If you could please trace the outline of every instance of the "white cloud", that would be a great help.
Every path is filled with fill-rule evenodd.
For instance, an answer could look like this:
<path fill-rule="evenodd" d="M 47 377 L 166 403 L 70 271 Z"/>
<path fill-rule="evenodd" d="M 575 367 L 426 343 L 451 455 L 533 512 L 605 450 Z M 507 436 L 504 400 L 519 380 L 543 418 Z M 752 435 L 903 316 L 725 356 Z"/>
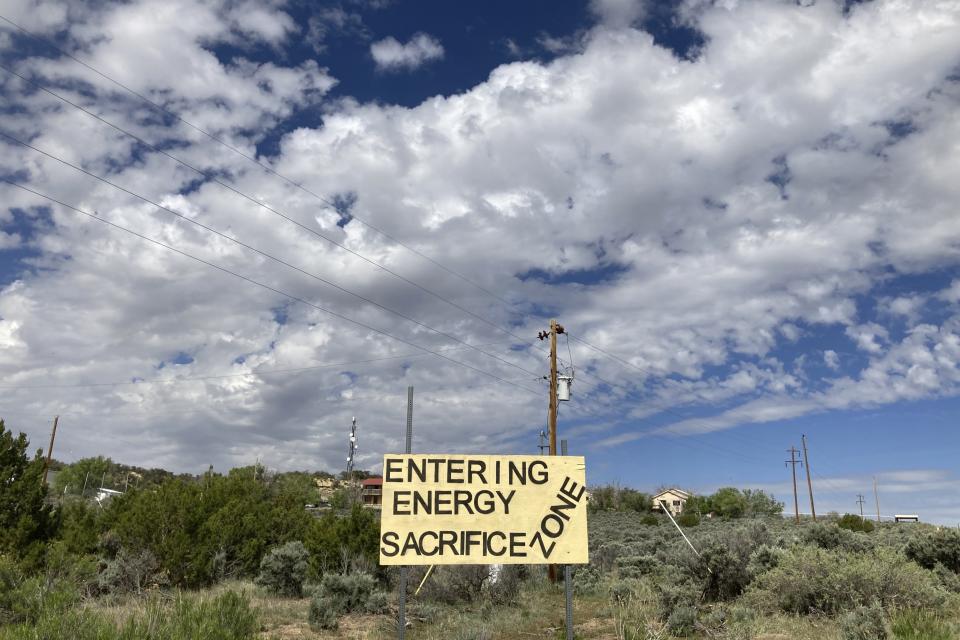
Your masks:
<path fill-rule="evenodd" d="M 884 327 L 876 323 L 867 323 L 862 325 L 847 327 L 846 332 L 847 336 L 851 338 L 861 350 L 871 354 L 879 354 L 883 352 L 883 347 L 882 343 L 888 338 L 888 332 Z"/>
<path fill-rule="evenodd" d="M 944 289 L 937 294 L 938 298 L 947 302 L 954 304 L 960 303 L 960 279 L 956 279 L 951 282 L 950 286 Z"/>
<path fill-rule="evenodd" d="M 270 166 L 323 195 L 355 193 L 352 213 L 526 309 L 549 309 L 574 334 L 630 362 L 626 367 L 571 341 L 578 382 L 564 417 L 591 428 L 590 439 L 627 442 L 640 436 L 631 415 L 694 405 L 711 416 L 674 423 L 663 435 L 688 435 L 828 411 L 957 394 L 958 320 L 918 318 L 907 336 L 886 326 L 893 316 L 865 317 L 858 300 L 877 302 L 888 274 L 922 275 L 960 262 L 959 174 L 960 92 L 950 76 L 960 53 L 960 9 L 947 4 L 878 2 L 860 6 L 846 19 L 832 2 L 805 9 L 789 3 L 713 3 L 696 14 L 708 41 L 700 57 L 683 63 L 641 31 L 601 24 L 582 36 L 577 50 L 545 63 L 520 61 L 494 70 L 488 80 L 458 95 L 433 97 L 417 107 L 320 101 L 336 80 L 318 66 L 221 61 L 206 48 L 212 42 L 276 44 L 291 36 L 281 10 L 269 4 L 270 28 L 250 31 L 231 3 L 136 2 L 71 9 L 76 20 L 50 11 L 50 30 L 65 29 L 86 60 L 253 154 L 261 133 L 308 104 L 323 109 L 323 127 L 287 133 Z M 34 415 L 64 414 L 64 450 L 189 471 L 263 459 L 270 466 L 338 468 L 350 416 L 360 418 L 365 467 L 399 444 L 407 384 L 417 387 L 416 438 L 438 450 L 530 451 L 543 418 L 542 353 L 510 349 L 505 334 L 210 183 L 192 184 L 197 175 L 52 99 L 5 78 L 1 89 L 12 108 L 4 128 L 196 219 L 423 322 L 478 344 L 537 376 L 467 349 L 449 356 L 537 390 L 533 395 L 300 304 L 275 312 L 290 301 L 180 259 L 55 206 L 30 241 L 40 255 L 0 296 L 0 385 L 32 387 L 4 390 L 0 410 L 39 443 L 44 433 Z M 346 224 L 328 207 L 186 128 L 168 128 L 122 93 L 71 62 L 43 57 L 16 62 L 87 107 L 153 141 L 180 141 L 172 152 L 221 176 L 253 197 L 533 342 L 544 319 L 524 317 L 355 221 Z M 463 346 L 205 233 L 20 147 L 3 143 L 0 169 L 29 173 L 29 185 L 320 305 L 434 350 Z M 805 379 L 792 352 L 808 338 L 835 335 L 842 328 L 858 346 L 859 371 L 844 359 L 834 380 Z M 517 274 L 593 274 L 612 265 L 616 275 L 600 282 L 541 281 Z M 2 185 L 5 206 L 39 213 L 48 202 Z M 916 132 L 896 141 L 881 123 L 908 116 Z M 144 380 L 98 388 L 45 386 Z M 850 351 L 843 338 L 816 348 L 836 352 Z M 92 84 L 82 92 L 67 80 L 79 77 Z M 173 365 L 178 353 L 190 353 L 193 363 Z"/>
<path fill-rule="evenodd" d="M 590 9 L 605 26 L 628 27 L 642 17 L 646 10 L 646 0 L 590 0 Z"/>
<path fill-rule="evenodd" d="M 840 366 L 839 355 L 833 350 L 828 349 L 823 352 L 823 360 L 827 367 L 834 370 L 838 370 Z"/>
<path fill-rule="evenodd" d="M 392 36 L 371 44 L 370 51 L 378 69 L 388 71 L 411 70 L 415 69 L 430 61 L 442 59 L 444 55 L 444 49 L 439 40 L 427 34 L 419 33 L 413 36 L 405 45 Z"/>

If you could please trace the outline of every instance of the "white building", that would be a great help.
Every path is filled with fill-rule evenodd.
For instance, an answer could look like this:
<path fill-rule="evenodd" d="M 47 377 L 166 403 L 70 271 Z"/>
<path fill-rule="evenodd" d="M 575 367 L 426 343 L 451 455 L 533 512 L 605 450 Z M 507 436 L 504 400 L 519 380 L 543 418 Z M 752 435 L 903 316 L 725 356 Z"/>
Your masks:
<path fill-rule="evenodd" d="M 652 506 L 653 510 L 662 511 L 664 502 L 672 515 L 677 516 L 682 512 L 684 504 L 690 498 L 692 494 L 683 490 L 675 488 L 672 488 L 661 491 L 652 497 Z"/>

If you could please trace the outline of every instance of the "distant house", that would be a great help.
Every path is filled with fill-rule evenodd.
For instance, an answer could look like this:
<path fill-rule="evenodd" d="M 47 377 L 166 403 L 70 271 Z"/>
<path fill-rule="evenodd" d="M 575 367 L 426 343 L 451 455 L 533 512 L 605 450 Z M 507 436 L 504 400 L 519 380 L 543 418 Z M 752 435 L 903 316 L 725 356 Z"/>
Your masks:
<path fill-rule="evenodd" d="M 361 496 L 364 507 L 380 508 L 382 501 L 382 485 L 383 481 L 382 477 L 377 476 L 364 479 L 361 483 Z"/>
<path fill-rule="evenodd" d="M 897 514 L 893 517 L 895 522 L 919 522 L 919 516 L 916 514 Z"/>
<path fill-rule="evenodd" d="M 123 495 L 122 492 L 102 487 L 98 489 L 94 499 L 101 505 L 106 501 L 115 496 Z"/>
<path fill-rule="evenodd" d="M 692 494 L 683 490 L 675 488 L 671 488 L 662 491 L 656 494 L 652 497 L 652 509 L 659 511 L 663 511 L 663 503 L 665 503 L 671 514 L 675 516 L 680 514 L 686 501 L 690 498 Z"/>

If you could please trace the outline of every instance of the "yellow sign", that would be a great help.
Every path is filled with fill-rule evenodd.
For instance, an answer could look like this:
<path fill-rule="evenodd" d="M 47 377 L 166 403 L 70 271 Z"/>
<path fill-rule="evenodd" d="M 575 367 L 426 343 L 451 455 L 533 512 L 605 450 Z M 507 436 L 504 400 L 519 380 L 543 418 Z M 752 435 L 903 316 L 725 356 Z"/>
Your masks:
<path fill-rule="evenodd" d="M 380 565 L 481 564 L 583 564 L 588 562 L 585 462 L 582 456 L 511 456 L 424 454 L 408 455 L 396 454 L 384 456 L 380 546 Z"/>

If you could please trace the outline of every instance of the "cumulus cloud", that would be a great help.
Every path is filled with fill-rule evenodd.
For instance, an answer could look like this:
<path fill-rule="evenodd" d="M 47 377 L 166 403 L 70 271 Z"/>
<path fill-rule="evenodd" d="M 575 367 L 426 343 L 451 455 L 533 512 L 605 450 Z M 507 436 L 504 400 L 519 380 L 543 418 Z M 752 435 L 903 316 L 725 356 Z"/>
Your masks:
<path fill-rule="evenodd" d="M 370 47 L 370 52 L 379 70 L 389 71 L 413 70 L 428 62 L 442 59 L 444 55 L 444 49 L 439 40 L 425 33 L 417 33 L 406 44 L 402 43 L 392 36 L 373 43 Z"/>
<path fill-rule="evenodd" d="M 590 0 L 590 9 L 603 25 L 617 27 L 626 27 L 637 21 L 644 15 L 646 8 L 646 0 Z"/>
<path fill-rule="evenodd" d="M 838 354 L 833 350 L 828 349 L 824 351 L 823 356 L 823 360 L 827 367 L 834 370 L 838 370 L 840 366 L 840 362 Z"/>
<path fill-rule="evenodd" d="M 896 313 L 874 313 L 891 278 L 927 274 L 960 262 L 958 84 L 952 77 L 960 47 L 960 9 L 944 3 L 865 3 L 847 16 L 833 3 L 710 3 L 695 14 L 706 43 L 698 59 L 684 62 L 640 31 L 601 24 L 584 35 L 577 49 L 546 63 L 523 61 L 497 67 L 484 82 L 456 96 L 436 96 L 413 108 L 323 99 L 336 80 L 319 66 L 217 59 L 208 44 L 253 38 L 268 48 L 292 36 L 277 7 L 272 28 L 251 32 L 229 3 L 209 3 L 184 22 L 182 5 L 138 0 L 76 10 L 76 21 L 51 10 L 44 20 L 91 63 L 253 155 L 264 133 L 306 105 L 323 109 L 323 127 L 291 130 L 267 166 L 339 205 L 327 205 L 191 130 L 176 126 L 69 60 L 19 53 L 15 65 L 77 102 L 251 195 L 253 203 L 44 94 L 4 76 L 5 130 L 297 266 L 297 272 L 14 144 L 3 142 L 0 168 L 36 189 L 308 301 L 313 307 L 170 254 L 10 186 L 1 186 L 6 211 L 22 211 L 30 229 L 16 229 L 0 214 L 1 231 L 18 234 L 31 251 L 0 295 L 0 414 L 41 442 L 48 414 L 63 414 L 65 457 L 103 453 L 130 462 L 189 470 L 264 460 L 269 466 L 338 469 L 351 415 L 358 415 L 364 467 L 401 445 L 406 386 L 416 386 L 416 434 L 436 450 L 521 451 L 543 421 L 543 355 L 534 337 L 555 313 L 573 336 L 618 356 L 619 362 L 571 339 L 577 382 L 564 418 L 595 442 L 625 443 L 643 436 L 642 416 L 694 406 L 708 416 L 674 421 L 662 435 L 684 436 L 828 411 L 956 394 L 960 350 L 955 309 L 930 319 L 922 305 L 906 333 Z M 805 378 L 795 351 L 814 337 L 823 353 L 859 350 L 826 379 Z M 431 45 L 386 46 L 385 68 L 411 68 Z M 413 247 L 507 301 L 503 303 L 394 242 Z M 431 291 L 418 288 L 342 248 L 350 249 Z M 902 292 L 956 301 L 955 287 L 943 292 Z M 313 276 L 356 292 L 381 307 L 350 296 Z M 301 224 L 281 220 L 255 202 L 265 203 Z M 451 340 L 451 335 L 481 346 L 486 354 Z M 911 120 L 909 136 L 889 123 Z M 437 331 L 385 311 L 385 306 Z"/>

